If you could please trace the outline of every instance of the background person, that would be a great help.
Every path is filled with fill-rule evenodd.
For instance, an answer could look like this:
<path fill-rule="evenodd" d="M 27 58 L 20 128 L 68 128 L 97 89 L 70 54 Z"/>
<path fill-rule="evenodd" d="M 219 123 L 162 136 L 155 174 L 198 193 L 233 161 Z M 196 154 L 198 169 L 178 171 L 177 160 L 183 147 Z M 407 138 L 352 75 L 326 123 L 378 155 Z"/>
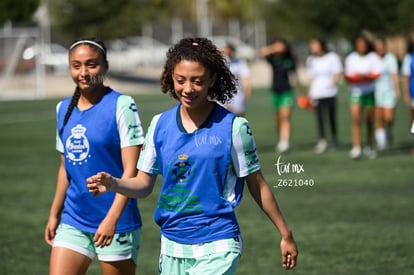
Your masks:
<path fill-rule="evenodd" d="M 306 68 L 311 80 L 308 95 L 312 101 L 315 109 L 318 131 L 319 140 L 314 149 L 315 153 L 319 154 L 325 152 L 328 147 L 328 144 L 325 131 L 325 120 L 328 119 L 330 128 L 333 148 L 338 148 L 338 146 L 336 115 L 337 111 L 336 104 L 336 99 L 338 91 L 338 82 L 340 81 L 343 70 L 341 61 L 338 55 L 334 52 L 328 50 L 325 41 L 314 38 L 309 41 L 310 56 L 306 60 Z"/>
<path fill-rule="evenodd" d="M 409 112 L 410 125 L 412 125 L 412 129 L 414 129 L 414 73 L 413 75 L 414 69 L 414 42 L 410 41 L 408 45 L 408 51 L 406 55 L 403 60 L 402 69 L 403 78 L 404 100 L 408 108 Z M 414 144 L 411 153 L 414 155 Z"/>
<path fill-rule="evenodd" d="M 287 152 L 290 148 L 291 120 L 291 111 L 294 101 L 294 95 L 293 88 L 290 82 L 290 76 L 296 73 L 296 61 L 291 51 L 288 43 L 284 40 L 278 39 L 271 44 L 260 49 L 260 55 L 266 59 L 272 68 L 272 76 L 271 97 L 275 112 L 275 117 L 278 140 L 276 147 L 276 151 L 280 153 Z"/>
<path fill-rule="evenodd" d="M 280 246 L 283 266 L 286 270 L 296 266 L 297 248 L 291 232 L 281 213 L 271 190 L 262 175 L 252 132 L 246 119 L 231 113 L 211 99 L 215 99 L 223 104 L 230 100 L 236 91 L 235 80 L 219 50 L 207 38 L 184 38 L 169 49 L 161 78 L 162 92 L 171 94 L 179 102 L 175 107 L 155 116 L 152 120 L 138 164 L 139 172 L 135 178 L 124 180 L 116 178 L 105 172 L 98 173 L 88 179 L 88 187 L 94 194 L 103 193 L 111 189 L 132 197 L 146 197 L 152 192 L 158 173 L 164 177 L 154 217 L 161 230 L 160 274 L 235 274 L 240 257 L 242 246 L 239 227 L 234 209 L 240 202 L 245 181 L 252 196 L 281 234 Z"/>
<path fill-rule="evenodd" d="M 106 58 L 106 48 L 103 42 L 93 39 L 84 39 L 73 42 L 69 51 L 70 72 L 76 87 L 73 96 L 62 101 L 57 106 L 57 142 L 56 147 L 60 154 L 60 164 L 58 172 L 56 189 L 45 231 L 45 241 L 52 246 L 50 261 L 50 274 L 58 275 L 65 274 L 85 274 L 93 258 L 97 255 L 103 274 L 107 275 L 120 274 L 135 274 L 140 238 L 141 219 L 136 200 L 111 192 L 97 198 L 87 191 L 86 181 L 87 177 L 104 169 L 121 178 L 130 178 L 137 174 L 136 165 L 140 147 L 144 140 L 143 132 L 135 101 L 129 96 L 123 95 L 103 84 L 104 77 L 108 70 L 108 62 Z"/>
<path fill-rule="evenodd" d="M 392 127 L 394 120 L 394 112 L 397 101 L 400 96 L 400 88 L 399 81 L 398 64 L 396 56 L 392 53 L 387 51 L 385 41 L 382 39 L 376 39 L 374 42 L 374 49 L 381 59 L 382 63 L 381 75 L 375 82 L 375 136 L 378 150 L 382 150 L 385 149 L 387 145 L 392 143 L 393 139 L 392 131 Z"/>
<path fill-rule="evenodd" d="M 237 93 L 233 97 L 228 104 L 224 105 L 224 107 L 236 114 L 240 116 L 244 116 L 246 111 L 246 100 L 250 99 L 251 95 L 251 74 L 247 62 L 239 58 L 236 58 L 235 54 L 237 50 L 233 44 L 227 43 L 221 50 L 225 56 L 230 70 L 236 78 L 237 82 Z"/>
<path fill-rule="evenodd" d="M 375 81 L 380 75 L 381 65 L 381 61 L 377 54 L 373 51 L 370 43 L 364 36 L 358 36 L 354 41 L 354 49 L 345 59 L 345 78 L 349 84 L 350 94 L 351 131 L 352 137 L 352 148 L 349 153 L 351 159 L 357 159 L 361 157 L 362 153 L 361 128 L 362 120 L 366 123 L 366 145 L 363 152 L 370 160 L 376 158 L 376 152 L 373 146 L 374 118 L 374 114 L 375 98 L 374 94 L 375 90 Z M 362 118 L 365 110 L 365 119 Z"/>

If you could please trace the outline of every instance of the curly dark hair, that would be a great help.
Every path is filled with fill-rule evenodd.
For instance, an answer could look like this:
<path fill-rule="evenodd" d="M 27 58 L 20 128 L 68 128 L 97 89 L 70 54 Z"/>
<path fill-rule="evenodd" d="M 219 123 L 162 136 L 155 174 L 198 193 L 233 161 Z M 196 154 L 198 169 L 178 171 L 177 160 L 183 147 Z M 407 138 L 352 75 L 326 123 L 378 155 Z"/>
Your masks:
<path fill-rule="evenodd" d="M 165 93 L 169 93 L 173 98 L 178 99 L 176 93 L 175 95 L 173 78 L 172 77 L 175 66 L 183 60 L 193 61 L 198 62 L 204 66 L 209 73 L 216 74 L 216 80 L 213 86 L 209 89 L 208 94 L 211 98 L 223 103 L 227 103 L 234 95 L 237 91 L 237 84 L 235 76 L 231 73 L 221 52 L 217 48 L 209 39 L 200 37 L 196 38 L 184 38 L 170 48 L 165 56 L 167 57 L 160 80 L 162 92 Z"/>

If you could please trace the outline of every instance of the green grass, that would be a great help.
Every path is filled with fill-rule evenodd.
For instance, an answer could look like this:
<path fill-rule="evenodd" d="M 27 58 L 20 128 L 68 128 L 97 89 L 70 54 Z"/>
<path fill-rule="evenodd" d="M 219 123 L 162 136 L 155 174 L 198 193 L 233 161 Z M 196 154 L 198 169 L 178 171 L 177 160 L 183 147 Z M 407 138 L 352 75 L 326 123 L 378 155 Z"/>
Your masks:
<path fill-rule="evenodd" d="M 311 151 L 316 141 L 315 119 L 312 112 L 295 108 L 292 117 L 292 151 L 280 158 L 284 163 L 299 164 L 305 170 L 298 174 L 294 173 L 278 175 L 275 164 L 279 156 L 273 152 L 276 140 L 273 113 L 267 92 L 262 89 L 255 89 L 253 99 L 249 102 L 247 116 L 253 129 L 264 174 L 276 197 L 289 224 L 292 228 L 300 250 L 298 266 L 291 274 L 410 274 L 414 268 L 414 262 L 410 256 L 414 245 L 414 182 L 413 157 L 410 153 L 412 140 L 409 134 L 408 114 L 403 104 L 398 105 L 394 132 L 395 140 L 392 148 L 380 154 L 376 160 L 362 159 L 358 161 L 349 160 L 348 153 L 350 146 L 349 119 L 347 91 L 342 89 L 339 101 L 339 112 L 338 117 L 341 147 L 336 151 L 330 151 L 322 155 L 316 155 Z M 43 240 L 43 233 L 54 192 L 58 160 L 58 155 L 55 150 L 55 105 L 59 99 L 36 101 L 16 101 L 0 102 L 0 274 L 47 274 L 50 249 Z M 237 274 L 288 274 L 281 269 L 278 233 L 256 205 L 246 190 L 242 204 L 237 210 L 244 241 L 244 250 Z M 152 216 L 160 184 L 149 199 L 139 201 L 144 223 L 142 245 L 139 257 L 138 274 L 156 274 L 157 270 L 159 247 L 159 230 L 153 221 Z M 153 94 L 135 95 L 145 129 L 153 115 L 171 106 L 171 98 L 155 91 Z M 314 186 L 272 187 L 278 184 L 279 179 L 288 181 L 313 180 Z M 101 274 L 96 260 L 87 274 Z"/>

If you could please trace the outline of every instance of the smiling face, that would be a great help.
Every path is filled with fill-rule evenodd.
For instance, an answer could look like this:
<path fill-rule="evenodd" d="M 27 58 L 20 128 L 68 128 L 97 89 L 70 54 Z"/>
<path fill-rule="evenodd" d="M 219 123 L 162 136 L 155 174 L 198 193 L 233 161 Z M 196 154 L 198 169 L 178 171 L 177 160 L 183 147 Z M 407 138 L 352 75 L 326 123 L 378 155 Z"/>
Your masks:
<path fill-rule="evenodd" d="M 175 65 L 172 77 L 173 78 L 174 86 L 175 93 L 181 103 L 183 107 L 190 109 L 194 109 L 198 107 L 203 107 L 203 105 L 209 103 L 208 96 L 208 90 L 214 85 L 215 79 L 215 74 L 211 74 L 201 63 L 195 61 L 183 60 Z"/>
<path fill-rule="evenodd" d="M 72 49 L 69 55 L 70 72 L 73 80 L 78 87 L 82 91 L 93 91 L 98 88 L 103 87 L 103 80 L 108 68 L 108 65 L 101 50 L 93 46 L 85 44 L 82 44 Z"/>

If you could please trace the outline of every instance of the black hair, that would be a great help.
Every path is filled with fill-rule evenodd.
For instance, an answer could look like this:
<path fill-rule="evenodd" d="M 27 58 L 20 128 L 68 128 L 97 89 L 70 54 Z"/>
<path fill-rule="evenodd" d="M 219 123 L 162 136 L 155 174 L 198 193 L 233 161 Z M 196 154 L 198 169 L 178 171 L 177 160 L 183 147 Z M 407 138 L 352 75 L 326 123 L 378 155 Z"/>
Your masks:
<path fill-rule="evenodd" d="M 169 49 L 166 56 L 167 57 L 160 80 L 162 93 L 169 93 L 173 98 L 178 99 L 178 98 L 174 90 L 174 82 L 172 77 L 175 66 L 183 60 L 193 61 L 198 62 L 204 66 L 209 73 L 216 74 L 216 79 L 214 85 L 208 90 L 208 94 L 211 98 L 223 103 L 228 102 L 234 95 L 237 91 L 236 79 L 229 69 L 222 54 L 212 42 L 206 38 L 199 37 L 195 38 L 183 38 Z"/>
<path fill-rule="evenodd" d="M 225 46 L 225 47 L 229 48 L 232 52 L 236 52 L 236 48 L 234 44 L 228 41 Z"/>
<path fill-rule="evenodd" d="M 327 48 L 327 44 L 325 40 L 321 38 L 313 38 L 309 41 L 317 41 L 320 45 L 321 49 L 324 55 L 325 54 L 329 52 L 328 46 Z"/>
<path fill-rule="evenodd" d="M 373 44 L 371 42 L 366 36 L 362 35 L 357 35 L 353 40 L 353 45 L 352 45 L 354 50 L 356 50 L 355 48 L 355 44 L 357 40 L 361 39 L 366 43 L 367 49 L 366 53 L 364 54 L 368 54 L 368 53 L 373 51 L 374 49 Z"/>
<path fill-rule="evenodd" d="M 290 43 L 285 39 L 281 38 L 276 38 L 275 40 L 274 38 L 271 44 L 278 43 L 282 43 L 285 47 L 285 52 L 279 55 L 283 57 L 283 58 L 295 60 L 296 59 L 292 51 Z"/>
<path fill-rule="evenodd" d="M 412 39 L 408 39 L 407 46 L 407 53 L 414 53 L 414 41 Z"/>
<path fill-rule="evenodd" d="M 69 54 L 76 48 L 80 45 L 89 45 L 87 46 L 93 47 L 97 49 L 101 52 L 105 62 L 107 59 L 107 49 L 103 41 L 99 40 L 95 38 L 86 38 L 84 39 L 79 39 L 74 41 L 69 48 Z M 64 118 L 62 127 L 59 130 L 59 134 L 62 134 L 65 127 L 71 115 L 74 108 L 77 104 L 79 100 L 81 93 L 79 87 L 76 87 L 65 115 Z"/>

